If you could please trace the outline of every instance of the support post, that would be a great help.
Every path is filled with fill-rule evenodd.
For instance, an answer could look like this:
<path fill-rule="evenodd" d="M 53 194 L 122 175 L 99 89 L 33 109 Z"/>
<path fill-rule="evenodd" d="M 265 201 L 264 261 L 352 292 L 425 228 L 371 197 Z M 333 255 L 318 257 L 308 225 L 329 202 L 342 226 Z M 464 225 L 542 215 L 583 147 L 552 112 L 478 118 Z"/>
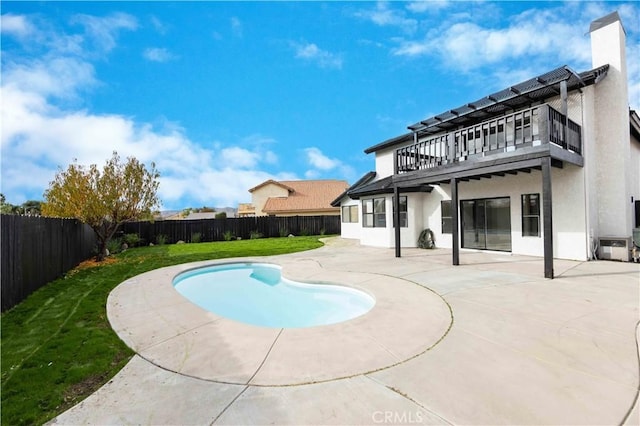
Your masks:
<path fill-rule="evenodd" d="M 451 203 L 452 225 L 452 264 L 456 266 L 460 264 L 459 261 L 459 212 L 458 189 L 458 178 L 453 177 L 450 182 L 451 190 Z"/>
<path fill-rule="evenodd" d="M 394 189 L 393 208 L 393 217 L 395 237 L 395 257 L 401 257 L 401 247 L 400 208 L 400 194 L 399 187 L 395 185 Z"/>
<path fill-rule="evenodd" d="M 542 196 L 543 218 L 544 259 L 544 274 L 545 278 L 554 279 L 553 258 L 553 236 L 552 213 L 552 193 L 551 170 L 551 157 L 546 157 L 541 160 L 542 180 Z"/>

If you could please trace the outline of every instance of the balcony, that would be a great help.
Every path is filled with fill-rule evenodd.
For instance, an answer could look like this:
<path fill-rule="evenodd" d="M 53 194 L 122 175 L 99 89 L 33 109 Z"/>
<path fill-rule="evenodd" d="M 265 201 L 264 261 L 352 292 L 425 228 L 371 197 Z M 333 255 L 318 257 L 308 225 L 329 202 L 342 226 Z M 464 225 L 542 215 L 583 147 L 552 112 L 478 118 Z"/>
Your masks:
<path fill-rule="evenodd" d="M 395 173 L 403 173 L 452 165 L 459 165 L 466 161 L 481 160 L 485 157 L 516 155 L 523 152 L 522 148 L 553 145 L 569 153 L 582 157 L 582 142 L 581 127 L 553 108 L 545 104 L 497 117 L 471 126 L 419 140 L 414 144 L 395 150 Z"/>

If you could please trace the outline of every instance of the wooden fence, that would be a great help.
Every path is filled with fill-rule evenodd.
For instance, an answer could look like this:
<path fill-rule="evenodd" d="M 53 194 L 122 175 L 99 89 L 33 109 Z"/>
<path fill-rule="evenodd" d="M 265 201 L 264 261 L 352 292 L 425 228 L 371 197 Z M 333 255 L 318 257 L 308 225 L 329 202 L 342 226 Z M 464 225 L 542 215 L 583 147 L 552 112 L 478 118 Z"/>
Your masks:
<path fill-rule="evenodd" d="M 59 277 L 82 261 L 92 256 L 97 243 L 93 230 L 87 225 L 73 219 L 64 219 L 10 215 L 0 215 L 1 308 L 3 312 L 16 305 L 30 294 L 49 282 Z"/>
<path fill-rule="evenodd" d="M 151 222 L 137 222 L 125 223 L 119 231 L 119 235 L 135 233 L 141 238 L 143 244 L 157 243 L 159 234 L 165 237 L 167 243 L 174 243 L 178 241 L 191 242 L 195 235 L 199 234 L 200 241 L 222 241 L 231 236 L 235 238 L 248 239 L 253 235 L 260 234 L 261 237 L 278 237 L 292 234 L 296 236 L 305 235 L 340 234 L 341 226 L 340 216 L 301 216 L 285 217 L 261 216 L 258 217 L 193 220 L 167 220 Z"/>
<path fill-rule="evenodd" d="M 97 244 L 95 234 L 89 226 L 73 219 L 64 219 L 10 215 L 0 215 L 0 245 L 1 307 L 3 312 L 13 307 L 39 288 L 61 276 L 81 262 L 94 255 Z M 264 237 L 277 237 L 291 234 L 296 235 L 340 234 L 340 216 L 314 216 L 270 217 L 260 217 L 196 220 L 182 220 L 124 223 L 118 234 L 138 233 L 144 244 L 157 243 L 158 235 L 164 235 L 167 244 L 179 241 L 191 242 L 195 234 L 200 234 L 200 241 L 222 241 L 227 235 L 234 238 L 250 239 L 254 233 Z"/>

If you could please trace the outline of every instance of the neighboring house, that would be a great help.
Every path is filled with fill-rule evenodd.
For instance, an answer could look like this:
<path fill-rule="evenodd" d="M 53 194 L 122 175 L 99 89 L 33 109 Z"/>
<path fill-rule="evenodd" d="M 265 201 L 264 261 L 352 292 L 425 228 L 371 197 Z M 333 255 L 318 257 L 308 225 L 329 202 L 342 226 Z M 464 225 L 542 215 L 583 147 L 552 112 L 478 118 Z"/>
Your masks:
<path fill-rule="evenodd" d="M 253 217 L 256 215 L 255 212 L 255 208 L 253 204 L 249 203 L 240 203 L 239 202 L 237 211 L 238 217 Z"/>
<path fill-rule="evenodd" d="M 217 215 L 224 212 L 227 218 L 231 218 L 236 217 L 236 210 L 233 208 L 226 207 L 224 208 L 218 208 L 213 212 L 191 212 L 185 216 L 183 211 L 177 211 L 170 215 L 163 218 L 166 220 L 194 220 L 215 219 Z"/>
<path fill-rule="evenodd" d="M 359 239 L 363 245 L 394 247 L 399 257 L 402 247 L 416 247 L 419 234 L 427 227 L 433 232 L 437 247 L 452 248 L 452 263 L 459 264 L 460 249 L 492 250 L 544 257 L 545 277 L 553 278 L 553 258 L 587 260 L 596 257 L 628 261 L 633 227 L 640 226 L 640 120 L 635 112 L 629 110 L 625 48 L 625 32 L 616 12 L 592 22 L 590 29 L 593 69 L 578 73 L 565 66 L 549 71 L 486 97 L 411 125 L 409 132 L 366 149 L 365 153 L 375 155 L 375 173 L 369 173 L 332 203 L 342 207 L 342 237 Z"/>
<path fill-rule="evenodd" d="M 341 180 L 316 180 L 282 181 L 268 180 L 248 190 L 252 196 L 252 204 L 240 204 L 238 208 L 239 217 L 254 216 L 304 216 L 327 215 L 340 215 L 340 207 L 330 205 L 334 199 L 348 188 L 348 182 Z"/>

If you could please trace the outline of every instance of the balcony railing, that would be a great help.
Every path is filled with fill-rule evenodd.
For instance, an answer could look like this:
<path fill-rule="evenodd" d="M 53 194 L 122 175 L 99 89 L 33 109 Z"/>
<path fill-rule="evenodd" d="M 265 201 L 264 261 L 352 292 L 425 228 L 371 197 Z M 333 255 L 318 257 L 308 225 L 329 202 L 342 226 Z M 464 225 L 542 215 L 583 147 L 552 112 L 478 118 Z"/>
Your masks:
<path fill-rule="evenodd" d="M 581 127 L 548 105 L 541 105 L 508 115 L 502 116 L 465 128 L 425 139 L 413 144 L 396 150 L 396 169 L 398 173 L 426 169 L 456 163 L 477 157 L 515 151 L 521 147 L 552 143 L 581 155 Z"/>

